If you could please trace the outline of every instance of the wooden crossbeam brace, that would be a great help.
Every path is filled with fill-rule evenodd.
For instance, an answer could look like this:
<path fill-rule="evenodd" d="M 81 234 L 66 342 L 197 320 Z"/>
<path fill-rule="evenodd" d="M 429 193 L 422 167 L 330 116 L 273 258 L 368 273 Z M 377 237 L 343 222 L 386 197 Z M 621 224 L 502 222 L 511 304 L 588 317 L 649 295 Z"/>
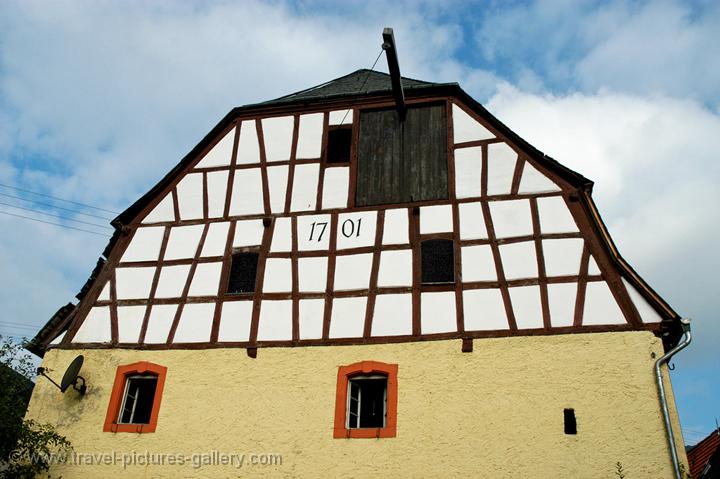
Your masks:
<path fill-rule="evenodd" d="M 385 52 L 392 84 L 393 94 L 396 103 L 396 107 L 401 121 L 404 121 L 406 114 L 406 108 L 403 88 L 401 78 L 396 47 L 392 28 L 384 28 L 383 35 L 383 43 L 382 47 Z"/>

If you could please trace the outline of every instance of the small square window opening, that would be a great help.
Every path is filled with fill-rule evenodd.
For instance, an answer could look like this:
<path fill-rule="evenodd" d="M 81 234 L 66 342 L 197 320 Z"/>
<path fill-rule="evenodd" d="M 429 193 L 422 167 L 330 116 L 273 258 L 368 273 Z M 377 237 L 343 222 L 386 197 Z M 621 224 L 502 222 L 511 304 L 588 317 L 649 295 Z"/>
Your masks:
<path fill-rule="evenodd" d="M 356 376 L 349 379 L 348 384 L 347 429 L 368 428 L 381 428 L 385 427 L 387 410 L 387 376 L 381 375 L 373 375 L 369 376 Z"/>
<path fill-rule="evenodd" d="M 572 435 L 577 434 L 577 426 L 575 414 L 574 409 L 570 408 L 566 408 L 564 411 L 564 430 L 565 434 Z"/>
<path fill-rule="evenodd" d="M 240 253 L 236 253 L 232 255 L 231 268 L 228 284 L 227 293 L 232 294 L 251 293 L 255 291 L 256 278 L 259 255 L 257 252 L 244 252 Z"/>
<path fill-rule="evenodd" d="M 154 375 L 127 375 L 122 404 L 118 420 L 118 424 L 149 424 L 151 417 L 153 404 L 158 381 L 158 377 Z"/>
<path fill-rule="evenodd" d="M 454 255 L 454 248 L 453 241 L 448 239 L 438 239 L 434 240 L 426 240 L 421 243 L 422 262 L 421 260 L 422 284 L 432 284 L 453 283 L 455 280 Z"/>
<path fill-rule="evenodd" d="M 348 126 L 341 126 L 343 127 L 330 128 L 328 132 L 328 138 L 326 162 L 330 164 L 339 163 L 349 163 L 350 161 L 351 146 L 352 142 L 352 128 Z"/>

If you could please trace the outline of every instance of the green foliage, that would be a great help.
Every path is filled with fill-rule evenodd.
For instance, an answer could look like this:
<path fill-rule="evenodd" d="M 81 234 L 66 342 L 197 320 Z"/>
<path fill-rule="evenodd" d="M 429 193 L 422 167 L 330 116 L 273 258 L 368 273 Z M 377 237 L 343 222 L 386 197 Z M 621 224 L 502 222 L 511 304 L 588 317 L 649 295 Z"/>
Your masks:
<path fill-rule="evenodd" d="M 31 379 L 34 378 L 36 369 L 32 357 L 17 343 L 10 338 L 0 336 L 0 479 L 11 478 L 33 478 L 47 471 L 53 459 L 61 458 L 71 447 L 69 441 L 63 436 L 57 433 L 52 425 L 38 423 L 32 420 L 24 420 L 24 416 L 33 386 Z"/>
<path fill-rule="evenodd" d="M 619 477 L 618 478 L 622 479 L 626 478 L 624 469 L 622 463 L 618 461 L 616 464 L 616 468 L 615 475 Z"/>

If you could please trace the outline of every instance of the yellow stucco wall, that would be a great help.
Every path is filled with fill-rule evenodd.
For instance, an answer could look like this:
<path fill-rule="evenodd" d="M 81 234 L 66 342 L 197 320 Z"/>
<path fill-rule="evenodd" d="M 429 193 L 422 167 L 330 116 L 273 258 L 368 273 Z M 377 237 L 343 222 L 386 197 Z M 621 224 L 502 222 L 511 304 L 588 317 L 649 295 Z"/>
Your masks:
<path fill-rule="evenodd" d="M 82 373 L 90 387 L 82 399 L 72 390 L 63 395 L 42 377 L 38 380 L 27 416 L 57 425 L 86 463 L 90 454 L 117 454 L 116 465 L 56 466 L 52 471 L 65 477 L 224 477 L 228 476 L 351 477 L 384 474 L 393 477 L 445 477 L 614 478 L 615 464 L 621 461 L 628 479 L 671 477 L 671 467 L 654 378 L 652 353 L 662 355 L 662 343 L 649 332 L 623 332 L 475 340 L 473 353 L 462 353 L 460 340 L 377 345 L 258 349 L 258 358 L 250 359 L 242 349 L 144 351 L 130 350 L 49 350 L 43 363 L 58 376 L 78 353 L 86 355 Z M 337 367 L 363 360 L 375 360 L 398 364 L 398 437 L 386 439 L 332 439 Z M 151 434 L 105 433 L 102 427 L 117 366 L 143 360 L 151 361 L 169 368 L 156 432 Z M 188 464 L 169 466 L 122 465 L 123 453 L 144 456 L 146 452 L 188 454 Z M 196 469 L 192 463 L 213 452 L 246 454 L 242 468 L 209 464 Z M 249 454 L 282 454 L 281 466 L 248 465 Z M 578 435 L 563 434 L 563 409 L 570 407 L 576 410 Z"/>

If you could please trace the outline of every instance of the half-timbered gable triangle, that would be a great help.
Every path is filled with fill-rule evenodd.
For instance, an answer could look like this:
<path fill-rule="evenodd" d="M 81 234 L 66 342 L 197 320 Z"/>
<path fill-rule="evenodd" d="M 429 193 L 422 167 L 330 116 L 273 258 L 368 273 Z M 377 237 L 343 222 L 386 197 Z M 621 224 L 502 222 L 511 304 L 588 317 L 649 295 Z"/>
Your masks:
<path fill-rule="evenodd" d="M 234 109 L 162 180 L 113 222 L 119 231 L 108 249 L 108 260 L 75 311 L 63 339 L 37 338 L 45 344 L 54 339 L 63 346 L 86 344 L 131 347 L 176 347 L 259 346 L 410 341 L 428 338 L 480 337 L 624 330 L 653 330 L 671 343 L 679 337 L 678 316 L 624 261 L 613 245 L 590 197 L 592 182 L 533 148 L 454 84 L 438 84 L 403 78 L 409 113 L 402 126 L 395 115 L 389 75 L 361 70 L 324 84 L 270 101 Z"/>

